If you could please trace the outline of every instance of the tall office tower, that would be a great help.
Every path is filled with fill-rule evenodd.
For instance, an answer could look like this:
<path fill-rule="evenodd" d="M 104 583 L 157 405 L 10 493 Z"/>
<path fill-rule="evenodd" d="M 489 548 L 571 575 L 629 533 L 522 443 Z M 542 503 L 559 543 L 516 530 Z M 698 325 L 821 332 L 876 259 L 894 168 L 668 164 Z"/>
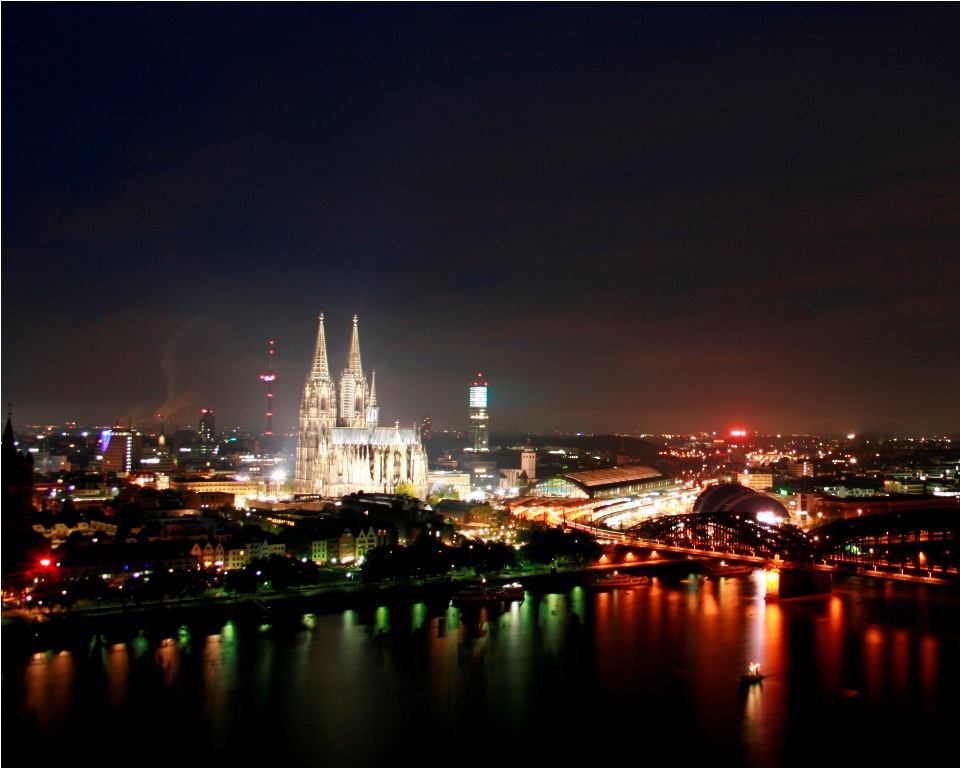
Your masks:
<path fill-rule="evenodd" d="M 424 414 L 421 424 L 421 436 L 423 440 L 427 440 L 431 439 L 432 435 L 431 420 L 429 414 Z"/>
<path fill-rule="evenodd" d="M 214 444 L 215 427 L 214 412 L 210 409 L 202 409 L 200 413 L 198 436 L 198 440 L 201 453 L 205 454 L 212 452 Z"/>
<path fill-rule="evenodd" d="M 488 387 L 487 382 L 482 380 L 482 373 L 478 373 L 478 379 L 471 384 L 469 391 L 469 444 L 473 451 L 489 451 L 489 423 L 488 400 Z"/>
<path fill-rule="evenodd" d="M 269 438 L 273 436 L 272 426 L 273 410 L 273 384 L 277 378 L 273 368 L 274 342 L 272 339 L 269 343 L 269 364 L 267 372 L 260 376 L 261 380 L 267 385 L 266 429 L 264 433 L 265 438 Z"/>
<path fill-rule="evenodd" d="M 108 472 L 129 473 L 134 467 L 139 465 L 142 451 L 141 437 L 138 432 L 123 429 L 119 428 L 102 430 L 100 440 L 100 451 L 102 455 L 102 472 Z"/>

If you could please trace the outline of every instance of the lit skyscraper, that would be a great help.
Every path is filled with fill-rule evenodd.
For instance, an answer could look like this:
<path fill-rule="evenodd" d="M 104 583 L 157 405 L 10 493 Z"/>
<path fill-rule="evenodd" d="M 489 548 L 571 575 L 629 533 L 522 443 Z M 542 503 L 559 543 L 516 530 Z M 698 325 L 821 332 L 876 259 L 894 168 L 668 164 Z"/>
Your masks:
<path fill-rule="evenodd" d="M 100 451 L 102 455 L 102 469 L 104 473 L 108 472 L 127 473 L 139 465 L 141 458 L 141 437 L 139 433 L 128 429 L 116 428 L 102 430 L 100 438 Z"/>
<path fill-rule="evenodd" d="M 477 380 L 471 384 L 469 392 L 469 437 L 470 447 L 475 451 L 489 451 L 489 422 L 488 399 L 488 387 L 487 382 L 482 380 L 482 373 L 478 373 Z"/>
<path fill-rule="evenodd" d="M 213 452 L 215 438 L 215 418 L 212 410 L 204 408 L 200 413 L 198 435 L 200 450 L 201 454 L 207 454 Z"/>

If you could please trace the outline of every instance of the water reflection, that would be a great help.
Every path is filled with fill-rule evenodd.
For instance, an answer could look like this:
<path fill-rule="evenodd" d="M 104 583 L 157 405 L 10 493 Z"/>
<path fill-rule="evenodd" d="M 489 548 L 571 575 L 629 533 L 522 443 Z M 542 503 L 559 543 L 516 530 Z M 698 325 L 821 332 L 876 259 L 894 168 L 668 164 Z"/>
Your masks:
<path fill-rule="evenodd" d="M 821 734 L 840 728 L 850 739 L 849 756 L 889 758 L 893 751 L 887 740 L 900 726 L 923 727 L 928 750 L 943 723 L 958 715 L 955 692 L 960 666 L 960 599 L 952 595 L 842 581 L 829 596 L 766 603 L 761 573 L 748 577 L 662 581 L 602 592 L 576 587 L 561 592 L 529 593 L 524 601 L 459 608 L 416 603 L 304 616 L 272 625 L 240 621 L 213 628 L 199 624 L 133 632 L 121 641 L 94 635 L 67 648 L 39 653 L 3 673 L 4 722 L 35 743 L 38 757 L 61 757 L 108 726 L 117 746 L 141 751 L 147 738 L 156 761 L 181 759 L 185 743 L 246 765 L 254 757 L 280 752 L 289 766 L 333 762 L 378 766 L 421 742 L 451 759 L 471 765 L 507 751 L 511 760 L 567 761 L 587 728 L 600 725 L 606 737 L 673 750 L 685 760 L 718 759 L 760 768 L 823 761 Z M 738 678 L 750 660 L 762 661 L 766 679 L 742 690 Z M 154 738 L 159 722 L 177 737 Z M 831 756 L 845 755 L 847 748 L 833 746 Z"/>

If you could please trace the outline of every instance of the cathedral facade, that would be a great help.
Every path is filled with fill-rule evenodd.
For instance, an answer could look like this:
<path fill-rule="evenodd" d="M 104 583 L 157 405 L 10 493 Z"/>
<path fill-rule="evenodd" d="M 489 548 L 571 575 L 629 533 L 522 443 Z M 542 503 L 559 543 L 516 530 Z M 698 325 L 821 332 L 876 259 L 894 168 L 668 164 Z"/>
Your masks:
<path fill-rule="evenodd" d="M 336 384 L 330 375 L 325 337 L 324 318 L 321 313 L 313 362 L 305 383 L 300 408 L 295 484 L 295 494 L 338 498 L 360 491 L 370 493 L 394 493 L 400 483 L 415 486 L 418 499 L 425 500 L 429 487 L 427 478 L 428 460 L 417 428 L 380 427 L 374 371 L 368 383 L 363 373 L 360 354 L 357 319 L 354 315 L 347 364 Z"/>

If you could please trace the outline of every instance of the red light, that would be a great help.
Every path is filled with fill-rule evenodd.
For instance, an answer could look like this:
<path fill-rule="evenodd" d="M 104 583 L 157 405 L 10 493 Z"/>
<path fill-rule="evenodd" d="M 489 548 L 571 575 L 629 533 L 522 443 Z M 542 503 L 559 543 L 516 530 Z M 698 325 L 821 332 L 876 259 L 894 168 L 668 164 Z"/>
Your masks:
<path fill-rule="evenodd" d="M 48 558 L 44 558 L 40 560 L 40 565 L 43 567 L 49 567 L 52 561 Z"/>

